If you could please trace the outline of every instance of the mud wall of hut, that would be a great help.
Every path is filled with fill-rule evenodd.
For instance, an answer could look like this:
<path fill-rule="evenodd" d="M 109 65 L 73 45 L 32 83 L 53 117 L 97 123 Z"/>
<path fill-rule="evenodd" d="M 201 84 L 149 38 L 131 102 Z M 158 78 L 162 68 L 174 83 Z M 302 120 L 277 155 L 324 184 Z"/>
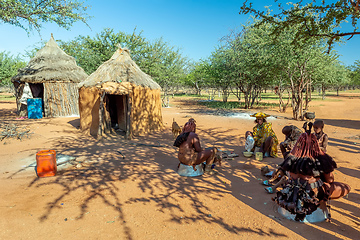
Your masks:
<path fill-rule="evenodd" d="M 88 88 L 83 87 L 79 89 L 79 102 L 80 124 L 80 129 L 84 131 L 87 131 L 92 135 L 96 136 L 97 134 L 99 123 L 99 116 L 100 96 L 99 91 L 96 87 Z"/>
<path fill-rule="evenodd" d="M 132 92 L 129 96 L 131 103 L 130 127 L 132 135 L 140 135 L 154 131 L 161 130 L 163 127 L 160 90 L 153 90 L 138 86 L 132 88 Z M 80 123 L 80 130 L 87 131 L 92 135 L 96 137 L 99 126 L 99 117 L 100 95 L 100 89 L 93 87 L 88 88 L 84 87 L 79 89 L 79 101 Z"/>
<path fill-rule="evenodd" d="M 44 113 L 45 117 L 51 117 L 66 116 L 77 115 L 79 114 L 78 101 L 79 95 L 77 85 L 77 83 L 71 83 L 52 82 L 48 83 L 44 83 L 44 98 L 43 96 L 44 104 Z"/>
<path fill-rule="evenodd" d="M 131 122 L 132 134 L 137 135 L 141 135 L 149 132 L 161 130 L 163 127 L 162 113 L 161 106 L 161 94 L 159 89 L 154 89 L 146 88 L 139 86 L 133 87 L 133 92 L 131 102 Z"/>

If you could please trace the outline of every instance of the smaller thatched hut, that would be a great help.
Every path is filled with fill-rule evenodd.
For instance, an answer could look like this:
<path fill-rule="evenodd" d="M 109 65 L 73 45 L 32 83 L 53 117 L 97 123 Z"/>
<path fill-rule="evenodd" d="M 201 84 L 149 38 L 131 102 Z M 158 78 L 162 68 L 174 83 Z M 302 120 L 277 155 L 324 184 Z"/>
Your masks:
<path fill-rule="evenodd" d="M 16 93 L 18 112 L 19 116 L 26 114 L 26 108 L 20 101 L 23 95 L 24 87 L 29 84 L 33 98 L 42 98 L 43 102 L 43 115 L 46 117 L 52 117 L 76 115 L 79 115 L 78 104 L 78 83 L 86 79 L 87 75 L 83 69 L 76 64 L 75 58 L 68 55 L 62 50 L 59 48 L 52 35 L 50 39 L 43 48 L 38 51 L 25 68 L 19 69 L 18 74 L 12 78 Z"/>
<path fill-rule="evenodd" d="M 80 128 L 83 130 L 88 130 L 92 136 L 100 137 L 103 133 L 111 132 L 114 126 L 125 133 L 126 138 L 131 138 L 132 135 L 139 135 L 153 131 L 160 130 L 163 126 L 161 108 L 161 87 L 139 68 L 135 62 L 131 59 L 129 51 L 126 49 L 119 48 L 108 61 L 104 62 L 101 66 L 84 81 L 79 84 L 79 96 Z"/>

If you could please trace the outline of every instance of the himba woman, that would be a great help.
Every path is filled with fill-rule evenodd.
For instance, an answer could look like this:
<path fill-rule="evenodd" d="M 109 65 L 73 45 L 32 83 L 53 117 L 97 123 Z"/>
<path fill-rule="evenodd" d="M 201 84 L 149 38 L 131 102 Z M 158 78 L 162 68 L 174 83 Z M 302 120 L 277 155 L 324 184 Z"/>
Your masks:
<path fill-rule="evenodd" d="M 272 128 L 272 124 L 267 122 L 266 118 L 270 116 L 262 112 L 258 112 L 258 113 L 251 115 L 251 117 L 256 117 L 255 123 L 257 124 L 253 127 L 253 132 L 247 131 L 245 134 L 245 139 L 250 135 L 254 137 L 255 143 L 254 147 L 259 147 L 261 152 L 263 153 L 264 157 L 270 157 L 268 156 L 277 157 L 277 150 L 278 140 L 275 133 Z"/>
<path fill-rule="evenodd" d="M 320 205 L 321 201 L 325 201 L 339 198 L 348 194 L 350 190 L 350 186 L 344 183 L 334 182 L 333 170 L 337 167 L 335 161 L 327 154 L 320 149 L 317 139 L 314 133 L 311 133 L 312 123 L 308 123 L 308 128 L 299 138 L 291 152 L 287 154 L 283 163 L 279 165 L 283 171 L 290 171 L 290 178 L 284 186 L 283 189 L 277 192 L 277 196 L 273 199 L 276 203 L 287 210 L 291 213 L 296 215 L 295 220 L 301 221 L 308 215 L 315 211 Z"/>
<path fill-rule="evenodd" d="M 217 163 L 221 166 L 221 159 L 219 155 L 216 155 L 218 151 L 216 147 L 202 149 L 200 144 L 200 140 L 198 136 L 195 132 L 196 132 L 196 121 L 191 117 L 184 126 L 181 134 L 177 138 L 174 143 L 174 146 L 179 147 L 178 158 L 180 163 L 194 167 L 194 170 L 196 170 L 195 166 L 201 163 L 206 162 L 205 172 L 212 174 L 215 172 L 211 168 L 213 163 Z"/>

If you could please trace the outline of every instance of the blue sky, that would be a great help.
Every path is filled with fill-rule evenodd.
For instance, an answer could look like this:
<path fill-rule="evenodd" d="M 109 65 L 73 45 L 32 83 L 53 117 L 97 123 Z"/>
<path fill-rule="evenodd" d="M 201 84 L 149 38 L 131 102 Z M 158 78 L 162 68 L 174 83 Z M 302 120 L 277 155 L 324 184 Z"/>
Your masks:
<path fill-rule="evenodd" d="M 52 32 L 55 39 L 66 41 L 71 40 L 80 35 L 88 35 L 93 36 L 100 32 L 105 28 L 113 28 L 115 32 L 121 31 L 130 33 L 136 28 L 143 31 L 143 36 L 148 39 L 153 40 L 161 37 L 173 46 L 179 47 L 184 55 L 196 61 L 202 58 L 207 58 L 218 44 L 220 39 L 229 33 L 229 31 L 245 23 L 249 20 L 249 16 L 239 15 L 238 13 L 243 1 L 223 0 L 224 1 L 206 0 L 185 0 L 181 1 L 159 0 L 133 0 L 129 1 L 121 0 L 88 0 L 85 4 L 91 6 L 87 13 L 93 17 L 88 23 L 92 29 L 89 29 L 84 23 L 77 23 L 69 30 L 63 29 L 54 24 L 45 24 L 41 32 L 41 36 L 35 31 L 28 36 L 23 29 L 6 24 L 0 23 L 0 51 L 9 51 L 12 55 L 24 54 L 26 50 L 32 49 L 35 44 L 43 40 L 48 40 Z M 340 55 L 340 59 L 345 65 L 349 65 L 353 64 L 355 60 L 360 60 L 359 48 L 360 44 L 360 36 L 355 35 L 353 38 L 340 46 L 334 47 Z M 261 8 L 273 1 L 251 1 L 256 2 L 255 7 Z"/>

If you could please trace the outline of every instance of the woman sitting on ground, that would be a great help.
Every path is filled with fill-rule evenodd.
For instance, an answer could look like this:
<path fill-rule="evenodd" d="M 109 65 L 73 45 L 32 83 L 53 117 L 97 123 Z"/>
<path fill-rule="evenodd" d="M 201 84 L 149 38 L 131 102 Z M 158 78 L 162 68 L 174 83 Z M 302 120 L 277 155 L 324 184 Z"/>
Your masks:
<path fill-rule="evenodd" d="M 196 170 L 195 166 L 201 163 L 206 162 L 205 173 L 209 173 L 211 174 L 215 172 L 211 168 L 213 163 L 217 163 L 221 166 L 221 158 L 217 154 L 218 151 L 216 147 L 202 149 L 200 144 L 200 140 L 197 134 L 195 133 L 196 129 L 196 121 L 192 118 L 187 122 L 184 126 L 181 134 L 177 138 L 174 143 L 174 146 L 179 147 L 178 158 L 180 162 L 185 165 L 193 166 L 195 171 Z"/>
<path fill-rule="evenodd" d="M 277 196 L 273 200 L 279 205 L 287 210 L 291 213 L 296 215 L 295 220 L 301 221 L 308 215 L 315 211 L 319 206 L 321 201 L 326 201 L 330 199 L 336 199 L 344 196 L 348 194 L 350 190 L 350 186 L 344 183 L 335 182 L 333 172 L 335 167 L 337 167 L 335 161 L 328 155 L 321 150 L 315 134 L 311 133 L 312 123 L 308 123 L 309 129 L 305 133 L 301 134 L 292 151 L 285 157 L 284 162 L 280 165 L 283 171 L 290 171 L 290 178 L 287 182 L 282 190 L 277 192 Z"/>
<path fill-rule="evenodd" d="M 282 133 L 285 135 L 285 139 L 284 141 L 280 143 L 280 149 L 284 158 L 285 158 L 288 153 L 292 150 L 296 142 L 300 136 L 303 132 L 302 130 L 297 127 L 293 125 L 288 125 L 290 126 L 286 126 L 282 129 Z"/>
<path fill-rule="evenodd" d="M 293 125 L 288 125 L 290 126 L 286 126 L 282 129 L 282 133 L 286 136 L 284 141 L 280 143 L 280 149 L 284 158 L 289 154 L 298 139 L 303 132 L 302 130 L 297 127 Z M 285 173 L 281 168 L 278 168 L 272 175 L 272 177 L 268 180 L 263 181 L 263 185 L 269 186 L 264 189 L 269 193 L 274 193 L 277 187 L 281 186 L 283 184 L 287 181 L 288 177 Z M 280 180 L 274 185 L 273 185 L 276 180 Z"/>
<path fill-rule="evenodd" d="M 254 138 L 255 142 L 254 148 L 255 147 L 259 147 L 261 152 L 263 153 L 264 157 L 270 157 L 268 156 L 277 157 L 277 150 L 278 140 L 275 133 L 272 128 L 272 124 L 267 122 L 266 117 L 267 117 L 271 116 L 261 112 L 251 115 L 251 117 L 256 117 L 255 121 L 256 125 L 253 129 L 253 132 L 247 131 L 245 134 L 245 139 L 247 139 L 248 135 L 250 135 Z"/>

